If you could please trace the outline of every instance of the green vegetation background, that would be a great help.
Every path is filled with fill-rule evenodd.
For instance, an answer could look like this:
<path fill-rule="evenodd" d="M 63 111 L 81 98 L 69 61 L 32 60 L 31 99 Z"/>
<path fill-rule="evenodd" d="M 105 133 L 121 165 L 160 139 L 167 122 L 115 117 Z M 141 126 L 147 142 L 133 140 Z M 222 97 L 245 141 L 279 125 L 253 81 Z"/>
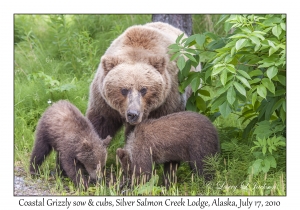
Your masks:
<path fill-rule="evenodd" d="M 16 175 L 24 176 L 28 179 L 32 179 L 28 171 L 30 154 L 33 146 L 35 128 L 41 115 L 49 105 L 49 101 L 55 102 L 61 99 L 67 99 L 76 106 L 84 113 L 87 107 L 89 87 L 96 71 L 100 58 L 112 41 L 128 27 L 135 24 L 144 24 L 151 21 L 151 15 L 15 15 L 14 20 L 14 163 L 15 167 L 23 168 L 25 172 L 15 171 Z M 222 156 L 207 159 L 207 170 L 216 171 L 215 179 L 210 182 L 205 182 L 203 178 L 191 174 L 188 166 L 184 164 L 179 168 L 177 182 L 167 190 L 161 184 L 161 168 L 156 166 L 158 176 L 154 177 L 148 184 L 124 191 L 120 190 L 117 184 L 110 182 L 108 187 L 104 183 L 91 188 L 86 192 L 75 188 L 69 179 L 50 175 L 50 171 L 55 171 L 55 154 L 51 155 L 41 168 L 41 174 L 40 178 L 44 180 L 43 184 L 47 185 L 53 194 L 60 195 L 144 195 L 285 195 L 285 161 L 266 174 L 261 174 L 256 176 L 246 173 L 253 158 L 250 152 L 252 141 L 241 137 L 243 126 L 234 114 L 225 119 L 219 117 L 214 123 L 218 129 L 221 141 Z M 222 25 L 215 26 L 219 19 L 219 15 L 193 15 L 193 33 L 202 33 L 208 31 L 221 35 L 225 32 Z M 120 171 L 115 156 L 115 149 L 124 145 L 123 134 L 121 130 L 110 145 L 106 170 L 119 177 Z"/>

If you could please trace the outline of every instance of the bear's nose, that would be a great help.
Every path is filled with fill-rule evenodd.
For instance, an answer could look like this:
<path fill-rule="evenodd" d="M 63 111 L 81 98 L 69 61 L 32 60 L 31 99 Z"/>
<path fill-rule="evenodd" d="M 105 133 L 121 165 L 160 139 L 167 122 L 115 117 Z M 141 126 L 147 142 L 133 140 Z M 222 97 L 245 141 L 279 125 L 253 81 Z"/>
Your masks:
<path fill-rule="evenodd" d="M 127 113 L 127 118 L 129 122 L 129 123 L 136 122 L 139 116 L 139 115 L 138 111 L 134 110 L 128 110 Z"/>

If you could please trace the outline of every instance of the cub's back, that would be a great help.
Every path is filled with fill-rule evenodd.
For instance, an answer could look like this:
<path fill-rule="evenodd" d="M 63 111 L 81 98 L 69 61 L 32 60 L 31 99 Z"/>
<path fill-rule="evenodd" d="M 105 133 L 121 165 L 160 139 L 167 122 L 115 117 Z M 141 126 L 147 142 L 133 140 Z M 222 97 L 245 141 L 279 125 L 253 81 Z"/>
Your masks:
<path fill-rule="evenodd" d="M 174 113 L 157 119 L 149 119 L 136 126 L 135 131 L 135 136 L 145 140 L 138 140 L 142 141 L 148 141 L 154 142 L 157 144 L 175 143 L 175 141 L 184 141 L 182 140 L 188 141 L 189 139 L 193 139 L 197 141 L 204 135 L 211 135 L 216 137 L 217 133 L 216 129 L 209 119 L 205 116 L 197 113 L 188 111 Z"/>
<path fill-rule="evenodd" d="M 60 100 L 49 107 L 47 109 L 44 113 L 39 121 L 37 128 L 37 133 L 47 133 L 55 138 L 62 138 L 74 136 L 78 135 L 82 132 L 90 133 L 91 126 L 87 119 L 83 116 L 79 109 L 69 102 L 64 100 Z"/>

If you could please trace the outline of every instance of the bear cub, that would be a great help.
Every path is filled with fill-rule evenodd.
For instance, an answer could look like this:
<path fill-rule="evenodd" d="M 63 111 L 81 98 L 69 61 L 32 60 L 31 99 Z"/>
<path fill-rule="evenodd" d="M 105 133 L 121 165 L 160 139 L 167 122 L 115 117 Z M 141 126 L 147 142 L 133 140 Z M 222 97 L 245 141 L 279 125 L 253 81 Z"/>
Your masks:
<path fill-rule="evenodd" d="M 191 169 L 201 175 L 203 174 L 203 160 L 205 156 L 217 154 L 220 150 L 219 142 L 217 130 L 208 118 L 198 113 L 188 111 L 184 111 L 167 115 L 157 119 L 149 119 L 137 125 L 132 133 L 130 133 L 124 148 L 118 148 L 116 152 L 123 170 L 125 174 L 138 176 L 142 174 L 146 174 L 146 180 L 149 180 L 152 169 L 152 163 L 160 164 L 164 163 L 164 171 L 165 169 L 164 180 L 167 185 L 171 178 L 169 174 L 174 175 L 177 168 L 169 169 L 169 162 L 176 162 L 179 167 L 180 161 L 189 162 Z M 205 178 L 209 180 L 210 176 L 206 174 Z"/>
<path fill-rule="evenodd" d="M 36 174 L 38 168 L 53 149 L 58 152 L 57 159 L 57 163 L 64 174 L 68 176 L 78 187 L 81 182 L 87 188 L 89 181 L 96 181 L 97 175 L 99 175 L 106 163 L 107 147 L 111 140 L 110 136 L 103 140 L 97 134 L 89 120 L 83 116 L 79 109 L 67 101 L 62 100 L 55 103 L 46 110 L 40 119 L 36 128 L 35 144 L 30 159 L 30 170 L 31 174 Z M 90 179 L 84 175 L 88 173 Z"/>

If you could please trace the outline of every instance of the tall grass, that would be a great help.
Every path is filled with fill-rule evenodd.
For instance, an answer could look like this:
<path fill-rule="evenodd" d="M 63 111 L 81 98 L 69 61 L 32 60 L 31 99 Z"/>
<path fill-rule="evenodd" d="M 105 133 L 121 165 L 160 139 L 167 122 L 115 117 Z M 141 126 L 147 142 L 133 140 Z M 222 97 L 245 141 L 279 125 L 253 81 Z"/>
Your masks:
<path fill-rule="evenodd" d="M 151 21 L 151 15 L 14 15 L 14 22 L 14 114 L 14 165 L 25 169 L 25 179 L 32 179 L 29 173 L 29 158 L 33 145 L 35 128 L 41 115 L 49 105 L 49 101 L 54 102 L 61 99 L 67 99 L 80 109 L 83 114 L 87 108 L 89 88 L 102 55 L 113 40 L 128 27 L 135 24 L 144 24 Z M 108 150 L 108 158 L 106 166 L 106 175 L 95 186 L 91 185 L 87 191 L 74 186 L 70 179 L 60 176 L 59 172 L 55 170 L 55 161 L 56 157 L 53 152 L 40 169 L 40 178 L 53 194 L 60 195 L 285 195 L 285 175 L 280 166 L 266 174 L 257 176 L 249 175 L 248 171 L 249 163 L 253 158 L 250 153 L 251 141 L 242 138 L 240 134 L 243 128 L 236 116 L 231 116 L 227 119 L 219 118 L 214 122 L 219 131 L 221 143 L 222 155 L 206 159 L 206 170 L 215 174 L 215 178 L 208 182 L 190 171 L 188 164 L 182 164 L 178 169 L 176 182 L 171 184 L 170 189 L 164 188 L 162 178 L 163 166 L 154 166 L 152 179 L 148 182 L 137 184 L 126 186 L 115 153 L 116 149 L 124 146 L 124 130 L 119 131 L 112 141 Z M 223 29 L 221 25 L 215 25 L 220 15 L 193 15 L 193 33 L 201 33 L 208 31 L 221 34 Z M 276 186 L 276 188 L 266 189 L 257 186 Z M 242 184 L 247 187 L 242 188 Z M 280 164 L 284 165 L 285 161 Z"/>

